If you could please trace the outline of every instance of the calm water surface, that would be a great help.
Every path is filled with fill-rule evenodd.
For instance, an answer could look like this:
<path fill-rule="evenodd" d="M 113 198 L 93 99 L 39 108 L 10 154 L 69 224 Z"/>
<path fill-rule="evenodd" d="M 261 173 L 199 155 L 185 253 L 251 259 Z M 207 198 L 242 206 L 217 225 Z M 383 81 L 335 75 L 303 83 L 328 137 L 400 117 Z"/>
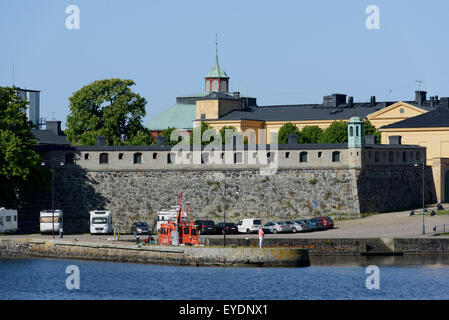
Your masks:
<path fill-rule="evenodd" d="M 370 275 L 365 273 L 366 267 L 355 262 L 348 265 L 332 262 L 330 266 L 326 260 L 318 259 L 310 268 L 231 268 L 166 266 L 142 264 L 102 262 L 77 260 L 35 259 L 0 259 L 0 299 L 168 299 L 172 300 L 185 299 L 211 300 L 220 299 L 248 300 L 253 299 L 438 299 L 449 299 L 449 265 L 433 259 L 414 264 L 404 261 L 394 265 L 380 265 L 380 290 L 368 290 L 365 285 L 366 278 Z M 66 268 L 70 265 L 77 265 L 80 271 L 80 290 L 70 290 L 66 289 Z M 364 264 L 375 264 L 376 261 L 363 261 Z"/>

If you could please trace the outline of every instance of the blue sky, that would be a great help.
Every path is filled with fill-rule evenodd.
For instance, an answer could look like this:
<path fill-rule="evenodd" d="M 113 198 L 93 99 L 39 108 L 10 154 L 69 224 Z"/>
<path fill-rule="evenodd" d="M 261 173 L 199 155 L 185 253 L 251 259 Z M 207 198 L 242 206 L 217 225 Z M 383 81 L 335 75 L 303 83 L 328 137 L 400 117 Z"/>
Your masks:
<path fill-rule="evenodd" d="M 230 77 L 230 90 L 257 97 L 259 105 L 311 103 L 321 103 L 322 96 L 336 92 L 354 96 L 354 101 L 368 101 L 372 94 L 379 100 L 411 100 L 418 86 L 415 80 L 424 80 L 422 88 L 432 95 L 449 96 L 449 42 L 447 38 L 449 27 L 449 2 L 444 0 L 424 1 L 398 0 L 392 1 L 370 0 L 257 1 L 247 0 L 207 1 L 107 0 L 0 0 L 0 86 L 12 86 L 12 65 L 14 64 L 15 86 L 41 90 L 41 116 L 50 120 L 54 117 L 64 123 L 69 112 L 68 99 L 75 91 L 95 80 L 110 78 L 132 79 L 137 83 L 133 90 L 147 99 L 147 114 L 143 123 L 174 104 L 177 95 L 202 92 L 204 77 L 213 65 L 215 57 L 215 33 L 218 33 L 220 64 Z M 364 12 L 368 5 L 378 5 L 380 12 L 380 30 L 369 30 L 364 26 L 368 15 Z M 77 5 L 80 10 L 80 30 L 68 30 L 65 26 L 68 5 Z"/>

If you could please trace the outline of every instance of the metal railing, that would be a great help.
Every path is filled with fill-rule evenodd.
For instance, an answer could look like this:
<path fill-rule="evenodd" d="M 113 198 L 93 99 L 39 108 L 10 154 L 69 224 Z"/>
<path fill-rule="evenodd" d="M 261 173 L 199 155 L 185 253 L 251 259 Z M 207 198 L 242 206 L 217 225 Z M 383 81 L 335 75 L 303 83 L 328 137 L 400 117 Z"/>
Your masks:
<path fill-rule="evenodd" d="M 436 234 L 444 233 L 449 232 L 449 224 L 442 224 L 444 225 L 434 226 L 432 229 L 433 233 Z"/>

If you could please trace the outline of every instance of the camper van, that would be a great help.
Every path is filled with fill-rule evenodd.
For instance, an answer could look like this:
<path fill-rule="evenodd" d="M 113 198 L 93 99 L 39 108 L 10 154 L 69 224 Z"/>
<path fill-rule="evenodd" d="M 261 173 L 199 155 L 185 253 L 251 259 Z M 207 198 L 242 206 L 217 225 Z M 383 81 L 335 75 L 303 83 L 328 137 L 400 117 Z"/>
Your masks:
<path fill-rule="evenodd" d="M 93 210 L 95 211 L 90 211 L 90 233 L 93 234 L 106 234 L 113 233 L 112 216 L 111 212 L 110 211 L 100 210 Z"/>
<path fill-rule="evenodd" d="M 177 216 L 177 211 L 179 210 L 179 206 L 173 206 L 169 209 L 164 209 L 160 211 L 157 212 L 157 225 L 156 223 L 157 232 L 159 232 L 162 224 L 167 224 L 171 221 L 175 221 Z M 183 211 L 181 217 L 185 217 L 187 216 L 186 212 Z"/>
<path fill-rule="evenodd" d="M 40 212 L 40 232 L 43 233 L 53 233 L 53 229 L 55 233 L 59 233 L 61 229 L 62 231 L 63 225 L 63 212 L 60 210 L 54 210 L 54 214 L 52 210 L 44 210 Z M 52 219 L 54 216 L 54 220 Z"/>
<path fill-rule="evenodd" d="M 1 206 L 0 211 L 0 233 L 9 233 L 16 232 L 17 230 L 17 210 L 9 209 L 2 207 Z"/>

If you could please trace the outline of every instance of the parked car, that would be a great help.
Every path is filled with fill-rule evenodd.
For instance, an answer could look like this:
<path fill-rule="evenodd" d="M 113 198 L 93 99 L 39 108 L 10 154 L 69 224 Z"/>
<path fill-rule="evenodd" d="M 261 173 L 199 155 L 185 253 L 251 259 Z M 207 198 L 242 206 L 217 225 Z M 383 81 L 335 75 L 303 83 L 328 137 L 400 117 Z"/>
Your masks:
<path fill-rule="evenodd" d="M 257 218 L 255 219 L 246 219 L 240 220 L 237 224 L 238 232 L 250 234 L 250 233 L 254 233 L 258 232 L 259 228 L 262 224 L 262 223 L 261 219 Z"/>
<path fill-rule="evenodd" d="M 195 219 L 194 224 L 198 226 L 198 233 L 199 235 L 204 234 L 216 234 L 216 226 L 213 220 L 196 220 Z"/>
<path fill-rule="evenodd" d="M 275 234 L 279 232 L 290 232 L 291 230 L 291 229 L 286 223 L 282 222 L 267 222 L 263 227 L 264 232 L 273 233 Z"/>
<path fill-rule="evenodd" d="M 311 231 L 317 231 L 324 230 L 324 228 L 323 224 L 319 219 L 313 218 L 311 219 L 304 219 L 304 221 L 308 224 L 311 229 Z"/>
<path fill-rule="evenodd" d="M 300 232 L 306 232 L 311 231 L 311 229 L 310 227 L 305 221 L 301 220 L 298 220 L 294 221 L 285 221 L 291 226 L 291 230 L 293 233 Z"/>
<path fill-rule="evenodd" d="M 324 228 L 327 229 L 332 229 L 334 227 L 334 223 L 332 219 L 330 217 L 326 216 L 327 217 L 315 217 L 315 218 L 320 220 L 323 225 Z"/>
<path fill-rule="evenodd" d="M 131 228 L 131 234 L 134 234 L 134 230 L 137 234 L 150 234 L 150 229 L 147 223 L 148 222 L 134 222 Z"/>
<path fill-rule="evenodd" d="M 227 222 L 221 222 L 217 224 L 216 225 L 217 234 L 225 234 L 224 229 L 226 230 L 226 234 L 237 234 L 238 232 L 237 226 L 235 223 Z M 226 223 L 226 227 L 225 225 Z"/>

